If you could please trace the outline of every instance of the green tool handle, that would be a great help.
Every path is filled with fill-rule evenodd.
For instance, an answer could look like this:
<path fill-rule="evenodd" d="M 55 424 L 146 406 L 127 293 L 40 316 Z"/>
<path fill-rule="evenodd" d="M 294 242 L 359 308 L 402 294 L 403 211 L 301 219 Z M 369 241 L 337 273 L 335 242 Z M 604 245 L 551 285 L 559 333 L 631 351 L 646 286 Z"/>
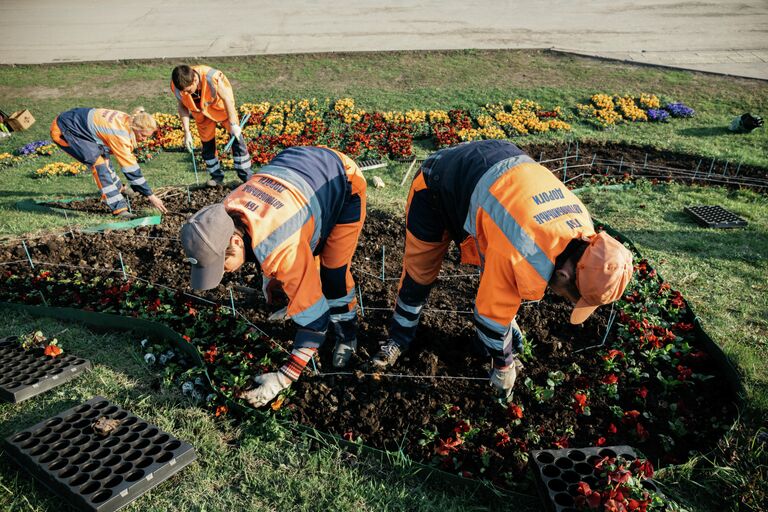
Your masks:
<path fill-rule="evenodd" d="M 235 140 L 235 137 L 231 137 L 229 141 L 223 150 L 224 154 L 225 153 L 229 151 L 232 145 Z M 250 117 L 250 113 L 247 113 L 241 120 L 240 124 L 240 128 L 242 129 L 247 121 Z"/>

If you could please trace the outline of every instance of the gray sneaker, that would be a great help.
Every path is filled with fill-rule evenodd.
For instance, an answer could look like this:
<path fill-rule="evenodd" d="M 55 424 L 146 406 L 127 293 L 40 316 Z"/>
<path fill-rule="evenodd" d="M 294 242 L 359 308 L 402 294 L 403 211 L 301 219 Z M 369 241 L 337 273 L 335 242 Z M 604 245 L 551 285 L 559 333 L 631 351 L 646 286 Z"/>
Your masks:
<path fill-rule="evenodd" d="M 345 340 L 338 339 L 334 347 L 332 360 L 334 368 L 342 368 L 346 367 L 352 354 L 356 351 L 357 345 L 357 339 Z"/>
<path fill-rule="evenodd" d="M 380 346 L 380 350 L 372 359 L 373 366 L 380 369 L 383 369 L 393 365 L 401 354 L 402 352 L 400 345 L 392 340 L 387 340 L 387 342 Z"/>
<path fill-rule="evenodd" d="M 137 215 L 126 210 L 114 215 L 115 218 L 122 220 L 132 220 L 137 218 L 138 216 Z"/>
<path fill-rule="evenodd" d="M 130 198 L 134 198 L 138 195 L 137 194 L 130 186 L 122 186 L 121 190 L 120 188 L 120 193 Z"/>

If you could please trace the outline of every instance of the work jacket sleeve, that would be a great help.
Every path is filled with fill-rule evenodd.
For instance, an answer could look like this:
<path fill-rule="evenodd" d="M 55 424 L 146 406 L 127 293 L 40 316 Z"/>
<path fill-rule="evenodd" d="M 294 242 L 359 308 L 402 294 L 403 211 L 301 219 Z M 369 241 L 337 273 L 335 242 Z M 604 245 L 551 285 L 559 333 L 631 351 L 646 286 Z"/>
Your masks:
<path fill-rule="evenodd" d="M 132 189 L 144 196 L 148 196 L 152 195 L 152 191 L 143 175 L 133 152 L 133 147 L 130 141 L 120 137 L 115 137 L 109 141 L 110 150 L 117 160 Z"/>
<path fill-rule="evenodd" d="M 262 263 L 262 271 L 269 277 L 273 277 L 279 280 L 289 300 L 287 313 L 297 326 L 298 330 L 294 340 L 294 348 L 310 347 L 317 348 L 323 343 L 330 318 L 329 306 L 323 292 L 318 268 L 308 243 L 300 239 L 298 231 L 272 252 Z"/>
<path fill-rule="evenodd" d="M 489 246 L 487 250 L 474 310 L 474 319 L 477 335 L 493 358 L 495 366 L 506 366 L 511 361 L 513 354 L 512 337 L 507 335 L 521 303 L 521 299 L 515 277 L 513 263 L 509 257 Z"/>

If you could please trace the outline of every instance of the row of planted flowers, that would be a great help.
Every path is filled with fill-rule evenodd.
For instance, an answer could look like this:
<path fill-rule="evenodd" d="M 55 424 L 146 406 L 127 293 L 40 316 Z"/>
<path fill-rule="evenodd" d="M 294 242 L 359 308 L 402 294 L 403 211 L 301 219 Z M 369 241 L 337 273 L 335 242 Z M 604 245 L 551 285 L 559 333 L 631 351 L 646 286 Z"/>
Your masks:
<path fill-rule="evenodd" d="M 519 99 L 484 105 L 473 109 L 423 110 L 372 112 L 359 108 L 351 98 L 343 98 L 335 101 L 311 99 L 241 104 L 240 115 L 250 114 L 247 125 L 243 130 L 254 164 L 265 164 L 284 148 L 299 145 L 327 145 L 358 159 L 375 158 L 407 158 L 413 156 L 413 139 L 430 139 L 436 149 L 465 141 L 485 139 L 511 139 L 530 134 L 570 130 L 574 122 L 583 121 L 601 128 L 609 128 L 625 122 L 665 122 L 672 118 L 693 117 L 694 110 L 680 103 L 663 103 L 656 95 L 620 96 L 599 93 L 592 96 L 588 104 L 578 104 L 570 111 L 558 106 L 548 109 L 531 100 Z M 159 129 L 155 136 L 140 144 L 136 152 L 140 161 L 151 160 L 160 150 L 174 151 L 183 149 L 183 132 L 177 115 L 154 113 Z M 0 167 L 17 165 L 26 159 L 53 154 L 58 148 L 49 141 L 37 141 L 25 145 L 14 153 L 0 153 Z M 83 172 L 80 168 L 58 166 L 37 169 L 35 176 L 45 177 Z M 216 131 L 217 144 L 224 147 L 229 137 L 223 128 Z M 200 147 L 197 131 L 192 129 L 195 146 Z M 231 159 L 224 158 L 223 164 L 231 166 Z"/>
<path fill-rule="evenodd" d="M 502 406 L 505 414 L 489 413 L 487 417 L 467 417 L 460 407 L 449 403 L 417 433 L 417 458 L 466 477 L 488 477 L 499 483 L 512 483 L 525 465 L 530 448 L 567 448 L 574 442 L 599 446 L 628 443 L 646 449 L 667 463 L 681 463 L 701 439 L 716 438 L 727 428 L 732 412 L 726 400 L 713 401 L 713 391 L 724 384 L 715 380 L 713 363 L 696 338 L 691 315 L 681 294 L 662 281 L 644 259 L 640 261 L 626 295 L 620 302 L 615 334 L 606 345 L 584 356 L 574 357 L 569 366 L 550 371 L 544 379 L 525 379 L 515 401 Z M 284 360 L 287 351 L 279 343 L 257 332 L 227 307 L 199 304 L 188 296 L 142 282 L 67 271 L 34 270 L 21 264 L 7 267 L 0 276 L 0 301 L 70 307 L 161 321 L 176 331 L 200 353 L 214 387 L 226 397 L 236 399 L 253 375 L 275 370 Z M 167 348 L 153 348 L 149 363 L 163 363 L 170 379 L 182 379 L 184 392 L 206 397 L 201 371 Z M 558 408 L 565 427 L 553 435 L 545 424 L 539 424 L 542 411 L 556 412 Z M 291 417 L 295 407 L 289 392 L 286 399 L 276 401 L 272 407 L 276 414 Z M 216 407 L 217 416 L 226 412 L 226 407 L 214 394 L 207 397 Z M 533 347 L 526 341 L 525 364 L 536 364 Z M 352 431 L 345 434 L 348 439 L 366 442 Z"/>

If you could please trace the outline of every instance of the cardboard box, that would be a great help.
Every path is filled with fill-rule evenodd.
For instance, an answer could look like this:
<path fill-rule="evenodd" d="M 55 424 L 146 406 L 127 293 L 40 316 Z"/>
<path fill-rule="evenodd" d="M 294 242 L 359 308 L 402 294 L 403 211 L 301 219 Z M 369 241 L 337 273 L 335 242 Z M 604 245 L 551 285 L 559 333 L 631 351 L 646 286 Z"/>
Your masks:
<path fill-rule="evenodd" d="M 15 112 L 8 118 L 7 125 L 14 131 L 22 131 L 27 129 L 34 124 L 35 120 L 31 113 L 27 109 Z"/>

